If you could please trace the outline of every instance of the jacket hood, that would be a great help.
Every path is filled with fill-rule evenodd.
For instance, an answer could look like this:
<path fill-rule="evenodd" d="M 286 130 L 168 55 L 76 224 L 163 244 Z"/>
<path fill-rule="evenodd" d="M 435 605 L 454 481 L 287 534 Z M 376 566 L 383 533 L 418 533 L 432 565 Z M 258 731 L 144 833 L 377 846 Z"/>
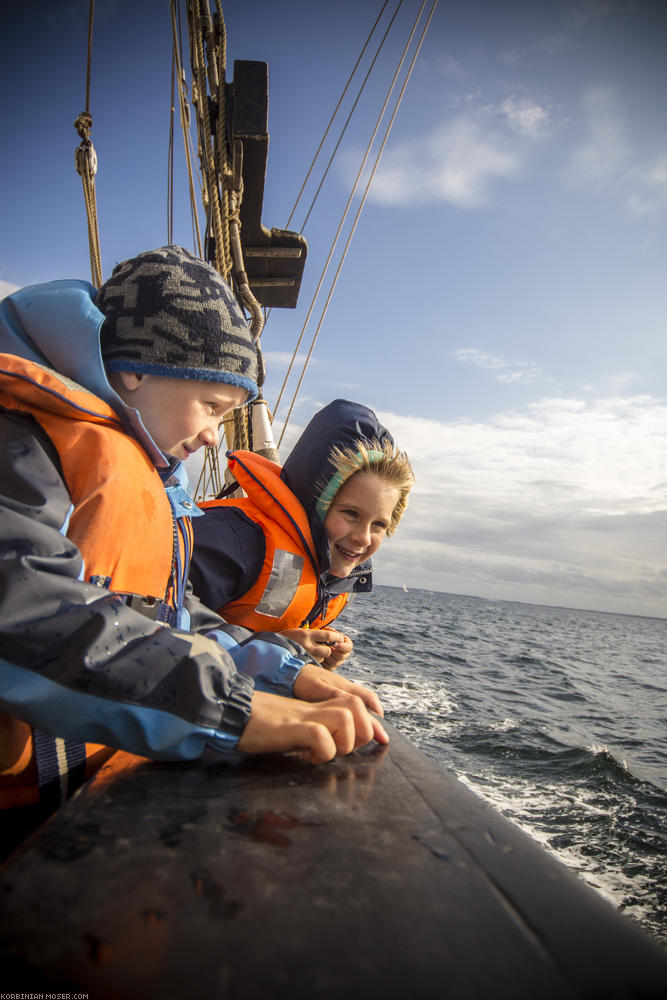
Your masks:
<path fill-rule="evenodd" d="M 316 501 L 322 489 L 334 475 L 335 469 L 329 459 L 333 447 L 346 448 L 353 446 L 360 440 L 367 444 L 374 440 L 382 444 L 386 442 L 393 446 L 393 438 L 371 409 L 361 404 L 342 399 L 336 399 L 315 414 L 293 447 L 282 468 L 281 477 L 297 498 L 307 512 L 314 541 L 321 556 L 323 571 L 329 568 L 328 542 L 322 521 L 316 511 Z M 369 560 L 362 565 L 368 571 L 371 564 Z"/>
<path fill-rule="evenodd" d="M 97 291 L 88 281 L 74 279 L 64 279 L 25 287 L 0 300 L 0 352 L 12 354 L 48 367 L 72 380 L 111 406 L 120 417 L 127 431 L 137 438 L 158 468 L 166 468 L 169 463 L 144 426 L 138 411 L 127 406 L 109 384 L 102 360 L 100 348 L 100 328 L 105 318 L 92 300 Z"/>

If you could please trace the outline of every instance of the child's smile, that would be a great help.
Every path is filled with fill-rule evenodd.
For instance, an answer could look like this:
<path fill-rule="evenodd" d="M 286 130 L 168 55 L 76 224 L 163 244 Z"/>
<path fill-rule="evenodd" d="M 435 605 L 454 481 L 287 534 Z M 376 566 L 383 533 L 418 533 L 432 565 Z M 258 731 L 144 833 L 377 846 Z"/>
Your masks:
<path fill-rule="evenodd" d="M 399 490 L 374 473 L 365 471 L 356 473 L 343 485 L 334 498 L 325 518 L 324 525 L 330 545 L 330 572 L 337 577 L 348 577 L 356 566 L 368 559 L 380 546 L 391 523 L 392 512 L 399 499 Z"/>

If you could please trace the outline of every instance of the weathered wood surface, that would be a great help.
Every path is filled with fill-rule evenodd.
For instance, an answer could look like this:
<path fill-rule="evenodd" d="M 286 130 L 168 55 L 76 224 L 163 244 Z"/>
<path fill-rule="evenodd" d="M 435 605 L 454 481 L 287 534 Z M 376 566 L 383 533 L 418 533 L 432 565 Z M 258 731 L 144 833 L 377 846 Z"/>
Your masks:
<path fill-rule="evenodd" d="M 90 1000 L 183 1000 L 184 996 L 205 1000 L 405 998 L 476 998 L 483 999 L 667 998 L 667 954 L 647 935 L 389 726 L 390 748 L 368 748 L 319 768 L 285 757 L 162 766 L 119 755 L 128 765 L 121 771 L 109 765 L 2 869 L 1 963 L 3 991 L 88 993 Z"/>

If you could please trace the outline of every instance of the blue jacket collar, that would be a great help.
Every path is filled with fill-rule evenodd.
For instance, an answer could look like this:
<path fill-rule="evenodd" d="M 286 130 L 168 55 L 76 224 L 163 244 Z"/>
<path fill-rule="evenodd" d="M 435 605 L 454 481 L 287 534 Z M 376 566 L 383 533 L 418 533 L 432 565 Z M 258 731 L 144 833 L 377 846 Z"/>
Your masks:
<path fill-rule="evenodd" d="M 127 431 L 138 439 L 156 466 L 161 469 L 169 465 L 168 460 L 155 443 L 143 424 L 139 412 L 124 403 L 108 382 L 100 351 L 100 331 L 104 316 L 94 303 L 95 287 L 85 280 L 66 279 L 23 287 L 0 301 L 0 352 L 13 354 L 49 367 L 71 379 L 110 405 L 120 417 Z"/>

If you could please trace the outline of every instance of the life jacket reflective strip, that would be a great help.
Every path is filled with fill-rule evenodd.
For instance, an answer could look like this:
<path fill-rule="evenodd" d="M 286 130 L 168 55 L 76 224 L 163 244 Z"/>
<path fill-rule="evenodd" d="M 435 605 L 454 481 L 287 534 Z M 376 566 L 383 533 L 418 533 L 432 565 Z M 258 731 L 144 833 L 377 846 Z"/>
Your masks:
<path fill-rule="evenodd" d="M 171 579 L 174 556 L 174 518 L 161 478 L 142 446 L 126 433 L 115 411 L 99 398 L 51 370 L 12 355 L 0 355 L 0 405 L 9 410 L 30 413 L 44 429 L 57 450 L 74 509 L 66 533 L 83 555 L 85 578 L 115 592 L 135 595 L 173 607 L 176 599 Z M 0 807 L 29 804 L 39 800 L 35 736 L 23 721 L 0 715 Z M 77 763 L 75 750 L 70 761 L 56 739 L 49 737 L 53 744 L 46 749 L 43 758 L 56 756 L 57 774 L 50 780 L 51 768 L 40 761 L 45 785 L 62 779 Z M 192 545 L 192 526 L 188 520 L 178 526 L 178 563 L 187 566 Z M 92 758 L 99 765 L 115 751 L 97 744 L 85 744 L 86 772 L 91 773 Z"/>
<path fill-rule="evenodd" d="M 218 609 L 218 613 L 227 621 L 258 631 L 266 630 L 275 632 L 301 627 L 318 603 L 320 569 L 306 511 L 280 477 L 280 466 L 262 456 L 244 451 L 236 451 L 229 456 L 228 465 L 238 483 L 248 495 L 242 498 L 206 501 L 198 505 L 203 509 L 224 506 L 237 508 L 263 529 L 266 547 L 262 569 L 257 579 L 244 595 Z M 313 628 L 319 628 L 331 623 L 345 607 L 348 595 L 342 593 L 329 601 L 323 615 L 319 613 L 309 625 Z"/>

